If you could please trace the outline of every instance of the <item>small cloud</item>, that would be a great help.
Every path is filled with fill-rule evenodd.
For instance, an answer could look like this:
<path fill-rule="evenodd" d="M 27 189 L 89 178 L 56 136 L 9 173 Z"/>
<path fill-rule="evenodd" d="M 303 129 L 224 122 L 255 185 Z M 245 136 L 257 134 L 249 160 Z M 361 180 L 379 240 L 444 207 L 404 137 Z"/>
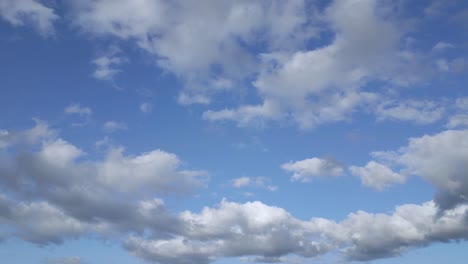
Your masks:
<path fill-rule="evenodd" d="M 236 188 L 249 187 L 265 188 L 273 192 L 278 190 L 277 186 L 271 184 L 271 180 L 267 178 L 263 177 L 242 177 L 231 180 L 231 185 Z"/>
<path fill-rule="evenodd" d="M 380 191 L 391 185 L 399 183 L 400 184 L 405 182 L 406 177 L 400 174 L 393 171 L 388 166 L 373 161 L 369 161 L 364 167 L 360 167 L 352 166 L 349 169 L 352 174 L 360 178 L 362 183 L 366 186 L 374 189 Z"/>
<path fill-rule="evenodd" d="M 71 104 L 65 108 L 64 112 L 67 114 L 74 115 L 72 114 L 84 116 L 88 116 L 92 114 L 92 110 L 88 107 L 83 107 L 79 104 L 74 103 L 72 104 Z"/>
<path fill-rule="evenodd" d="M 106 132 L 113 132 L 117 130 L 127 130 L 128 128 L 126 124 L 127 123 L 122 122 L 112 121 L 108 121 L 104 123 L 103 127 Z"/>
<path fill-rule="evenodd" d="M 140 111 L 144 113 L 148 113 L 152 112 L 153 107 L 152 104 L 145 102 L 143 103 L 141 103 L 139 107 Z"/>
<path fill-rule="evenodd" d="M 72 256 L 74 257 L 57 258 L 53 258 L 47 259 L 43 262 L 46 264 L 81 264 L 83 263 L 80 257 L 76 256 Z"/>
<path fill-rule="evenodd" d="M 121 52 L 119 48 L 115 47 L 111 47 L 107 54 L 97 57 L 90 62 L 95 65 L 96 68 L 92 76 L 97 79 L 102 80 L 112 81 L 117 74 L 121 72 L 119 66 L 128 60 L 121 55 L 120 54 Z"/>
<path fill-rule="evenodd" d="M 440 52 L 456 47 L 453 44 L 445 42 L 438 42 L 432 49 L 433 52 Z"/>
<path fill-rule="evenodd" d="M 202 104 L 206 105 L 209 104 L 210 104 L 210 99 L 207 97 L 203 95 L 198 94 L 192 95 L 190 95 L 186 93 L 180 93 L 177 99 L 177 102 L 182 105 Z"/>
<path fill-rule="evenodd" d="M 295 181 L 308 182 L 315 177 L 329 176 L 334 177 L 340 176 L 344 173 L 343 165 L 339 162 L 333 159 L 322 159 L 314 157 L 315 158 L 311 158 L 298 161 L 291 161 L 287 163 L 282 164 L 281 168 L 286 171 L 294 173 L 293 174 L 291 179 Z"/>

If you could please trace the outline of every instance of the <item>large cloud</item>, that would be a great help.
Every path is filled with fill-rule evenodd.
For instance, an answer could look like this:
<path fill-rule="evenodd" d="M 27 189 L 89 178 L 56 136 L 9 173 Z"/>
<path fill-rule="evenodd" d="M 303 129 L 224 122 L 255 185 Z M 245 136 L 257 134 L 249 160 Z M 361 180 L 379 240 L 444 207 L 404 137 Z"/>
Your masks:
<path fill-rule="evenodd" d="M 428 245 L 433 242 L 445 242 L 468 238 L 468 207 L 464 205 L 447 211 L 441 217 L 434 202 L 428 202 L 421 205 L 410 204 L 398 206 L 392 214 L 373 214 L 361 211 L 349 214 L 347 218 L 339 222 L 321 218 L 314 218 L 309 221 L 302 221 L 293 217 L 283 209 L 266 205 L 260 202 L 252 202 L 240 204 L 223 200 L 217 208 L 205 208 L 199 213 L 184 212 L 179 216 L 185 228 L 183 233 L 167 239 L 151 239 L 133 236 L 125 242 L 125 247 L 135 255 L 152 262 L 165 263 L 208 263 L 222 257 L 249 256 L 257 256 L 255 260 L 267 262 L 284 260 L 283 255 L 294 254 L 304 257 L 315 257 L 334 251 L 341 251 L 345 259 L 363 261 L 399 255 L 411 248 Z"/>
<path fill-rule="evenodd" d="M 30 214 L 41 213 L 45 222 L 48 217 L 64 223 L 73 223 L 73 235 L 89 232 L 108 233 L 133 231 L 142 233 L 146 228 L 155 229 L 160 233 L 177 226 L 177 222 L 168 214 L 162 201 L 158 199 L 153 199 L 154 195 L 175 193 L 185 194 L 205 185 L 206 172 L 180 169 L 181 163 L 176 155 L 160 150 L 155 150 L 135 156 L 125 156 L 122 148 L 112 148 L 103 160 L 88 160 L 85 153 L 77 147 L 62 139 L 56 137 L 44 122 L 38 122 L 34 128 L 24 131 L 3 133 L 4 151 L 0 156 L 0 190 L 6 195 L 3 199 L 4 212 L 12 212 L 4 215 L 12 225 L 21 223 L 20 219 L 35 219 Z M 61 237 L 67 237 L 67 233 L 60 230 L 48 232 L 38 221 L 24 226 L 19 224 L 18 231 L 31 231 L 32 238 L 20 234 L 33 242 L 42 244 L 62 242 Z M 30 230 L 23 227 L 40 225 Z"/>
<path fill-rule="evenodd" d="M 331 252 L 341 252 L 342 257 L 351 260 L 369 260 L 398 255 L 414 247 L 424 246 L 434 242 L 447 242 L 468 238 L 468 206 L 462 203 L 466 194 L 466 161 L 468 145 L 467 131 L 447 131 L 431 136 L 410 139 L 409 145 L 396 152 L 374 153 L 376 157 L 405 165 L 405 174 L 421 175 L 435 184 L 441 192 L 434 200 L 420 205 L 410 204 L 398 206 L 392 214 L 376 214 L 360 211 L 349 214 L 347 218 L 338 222 L 330 219 L 316 218 L 306 221 L 295 218 L 284 209 L 259 202 L 236 203 L 225 200 L 215 207 L 205 207 L 199 212 L 184 211 L 178 214 L 169 212 L 162 200 L 153 195 L 169 192 L 183 193 L 203 184 L 202 172 L 180 170 L 180 162 L 174 154 L 156 150 L 136 156 L 125 156 L 121 149 L 115 148 L 102 160 L 90 160 L 83 151 L 52 133 L 45 122 L 38 122 L 34 128 L 17 132 L 3 132 L 7 136 L 2 138 L 4 145 L 0 157 L 0 224 L 6 227 L 7 234 L 40 245 L 55 243 L 84 236 L 112 237 L 124 240 L 124 247 L 132 254 L 150 262 L 165 263 L 208 263 L 225 257 L 250 257 L 257 261 L 283 261 L 287 255 L 295 255 L 301 258 L 313 258 Z M 451 206 L 440 211 L 441 201 L 452 201 Z M 311 164 L 319 165 L 326 161 L 318 159 Z"/>
<path fill-rule="evenodd" d="M 280 47 L 288 48 L 301 46 L 313 32 L 305 26 L 308 19 L 306 6 L 303 0 L 266 2 L 258 1 L 195 1 L 111 0 L 87 0 L 73 3 L 74 23 L 84 31 L 98 35 L 108 35 L 127 40 L 134 40 L 138 46 L 153 54 L 161 67 L 184 79 L 188 88 L 180 94 L 179 101 L 184 104 L 209 102 L 210 93 L 231 88 L 233 82 L 241 80 L 254 71 L 255 57 L 252 50 L 261 46 L 267 50 Z"/>
<path fill-rule="evenodd" d="M 400 42 L 406 32 L 405 27 L 397 23 L 389 11 L 393 8 L 384 4 L 389 2 L 366 0 L 334 1 L 323 13 L 323 21 L 334 34 L 331 43 L 311 50 L 291 52 L 273 52 L 262 55 L 263 67 L 254 84 L 263 101 L 261 105 L 241 106 L 236 109 L 229 109 L 205 112 L 204 118 L 213 121 L 224 119 L 237 121 L 241 126 L 258 119 L 268 120 L 289 117 L 301 127 L 308 128 L 324 123 L 349 119 L 352 113 L 358 109 L 371 107 L 383 91 L 376 89 L 368 92 L 364 89 L 369 82 L 381 82 L 397 86 L 405 86 L 419 80 L 420 74 L 414 66 L 418 63 L 419 59 L 417 54 L 406 49 Z M 400 119 L 408 119 L 408 109 L 400 109 L 407 110 L 403 113 L 385 111 L 382 115 L 389 116 Z M 441 117 L 435 116 L 428 121 Z M 422 123 L 429 122 L 423 119 Z"/>

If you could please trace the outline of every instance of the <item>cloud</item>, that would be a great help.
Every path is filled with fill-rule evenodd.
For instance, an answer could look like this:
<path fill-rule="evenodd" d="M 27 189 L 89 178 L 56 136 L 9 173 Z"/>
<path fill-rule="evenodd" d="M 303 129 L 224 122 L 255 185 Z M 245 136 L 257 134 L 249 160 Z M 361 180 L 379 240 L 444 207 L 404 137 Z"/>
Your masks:
<path fill-rule="evenodd" d="M 92 76 L 97 79 L 104 80 L 112 81 L 116 75 L 120 72 L 119 66 L 127 61 L 121 54 L 121 50 L 113 45 L 105 54 L 98 57 L 92 60 L 92 63 L 96 68 Z"/>
<path fill-rule="evenodd" d="M 461 97 L 456 99 L 455 104 L 456 108 L 460 110 L 467 110 L 468 112 L 468 97 Z"/>
<path fill-rule="evenodd" d="M 434 200 L 441 209 L 445 209 L 452 208 L 458 204 L 468 202 L 468 182 L 467 178 L 468 166 L 468 130 L 447 130 L 437 134 L 431 135 L 425 135 L 421 137 L 410 138 L 407 146 L 402 147 L 396 151 L 391 151 L 375 152 L 371 154 L 376 158 L 397 166 L 402 166 L 401 172 L 405 175 L 411 175 L 420 176 L 435 186 L 437 190 Z"/>
<path fill-rule="evenodd" d="M 35 144 L 45 139 L 52 138 L 56 133 L 55 131 L 49 128 L 48 124 L 43 121 L 39 119 L 33 119 L 36 125 L 30 129 L 22 131 L 14 131 L 0 130 L 0 150 L 16 144 L 30 145 Z"/>
<path fill-rule="evenodd" d="M 360 167 L 352 166 L 349 169 L 353 175 L 358 176 L 361 180 L 364 185 L 375 189 L 381 191 L 386 187 L 393 184 L 400 183 L 398 184 L 404 183 L 405 179 L 403 175 L 393 172 L 390 168 L 382 164 L 373 161 L 369 161 L 364 167 Z"/>
<path fill-rule="evenodd" d="M 83 263 L 81 260 L 81 258 L 77 256 L 72 256 L 74 257 L 55 258 L 49 258 L 44 261 L 45 263 L 46 264 L 79 264 Z"/>
<path fill-rule="evenodd" d="M 462 205 L 445 212 L 442 216 L 437 216 L 437 208 L 433 201 L 420 205 L 410 204 L 398 206 L 392 214 L 374 214 L 361 211 L 349 214 L 347 218 L 339 222 L 322 218 L 313 218 L 309 221 L 301 221 L 280 208 L 266 205 L 258 201 L 241 204 L 224 200 L 215 208 L 205 207 L 200 213 L 184 212 L 179 215 L 185 229 L 183 235 L 160 239 L 151 239 L 135 236 L 129 238 L 125 243 L 125 248 L 135 255 L 150 262 L 171 263 L 209 263 L 223 257 L 242 257 L 249 256 L 261 262 L 269 262 L 283 259 L 287 255 L 293 254 L 304 258 L 314 258 L 330 252 L 339 252 L 348 261 L 356 260 L 365 261 L 400 255 L 411 248 L 425 246 L 434 242 L 446 242 L 468 238 L 468 230 L 466 223 L 468 206 Z"/>
<path fill-rule="evenodd" d="M 8 155 L 0 155 L 0 223 L 8 228 L 8 234 L 39 245 L 45 245 L 90 235 L 100 237 L 124 239 L 124 248 L 134 255 L 150 262 L 167 263 L 209 263 L 225 257 L 252 257 L 259 261 L 280 260 L 289 255 L 295 255 L 301 258 L 312 258 L 335 252 L 348 260 L 364 261 L 400 255 L 411 248 L 425 246 L 435 242 L 448 242 L 468 238 L 468 207 L 464 198 L 468 189 L 465 175 L 468 144 L 467 130 L 448 130 L 435 135 L 409 139 L 409 144 L 395 152 L 372 153 L 374 157 L 387 160 L 390 164 L 398 163 L 408 175 L 420 175 L 435 185 L 439 191 L 434 200 L 421 205 L 409 204 L 396 207 L 393 213 L 377 214 L 360 211 L 350 214 L 341 221 L 319 218 L 304 220 L 297 219 L 284 209 L 259 202 L 236 203 L 225 200 L 213 207 L 205 207 L 199 212 L 186 211 L 176 214 L 171 213 L 156 195 L 170 193 L 183 194 L 205 185 L 206 172 L 181 169 L 181 162 L 176 155 L 160 150 L 155 150 L 137 155 L 124 155 L 122 148 L 111 148 L 103 159 L 91 159 L 88 154 L 63 139 L 52 136 L 35 140 L 36 147 L 25 150 L 17 147 L 21 142 L 10 145 Z M 343 168 L 330 160 L 313 158 L 302 161 L 287 163 L 300 180 L 322 174 L 337 175 L 343 173 Z M 262 181 L 259 177 L 236 181 L 241 186 Z M 441 202 L 453 201 L 440 212 Z M 29 135 L 29 130 L 15 132 L 19 135 Z M 367 164 L 366 168 L 384 168 Z M 49 134 L 47 125 L 45 131 L 39 134 Z"/>
<path fill-rule="evenodd" d="M 88 116 L 92 114 L 92 110 L 88 107 L 83 107 L 79 104 L 73 103 L 66 107 L 64 111 L 67 114 L 74 114 L 82 116 Z"/>
<path fill-rule="evenodd" d="M 376 110 L 377 120 L 387 120 L 410 121 L 419 124 L 428 124 L 433 123 L 439 120 L 443 117 L 444 113 L 444 107 L 432 101 L 427 101 L 407 100 L 405 101 L 390 101 L 384 102 L 378 105 Z"/>
<path fill-rule="evenodd" d="M 271 180 L 267 178 L 263 177 L 247 177 L 243 176 L 245 177 L 241 177 L 231 180 L 231 182 L 232 186 L 236 188 L 249 187 L 253 187 L 266 188 L 271 191 L 275 191 L 279 188 L 276 186 L 271 184 Z"/>
<path fill-rule="evenodd" d="M 105 131 L 110 133 L 119 130 L 127 130 L 128 128 L 126 124 L 127 123 L 122 122 L 112 121 L 108 121 L 103 124 L 103 128 Z"/>
<path fill-rule="evenodd" d="M 330 159 L 311 158 L 303 160 L 293 162 L 293 161 L 288 162 L 281 165 L 282 169 L 293 173 L 292 180 L 304 182 L 310 181 L 315 177 L 331 176 L 334 177 L 342 175 L 344 171 L 343 166 L 337 161 Z"/>
<path fill-rule="evenodd" d="M 261 54 L 261 70 L 253 83 L 263 103 L 256 105 L 242 105 L 237 108 L 205 112 L 203 117 L 211 121 L 232 120 L 243 126 L 254 120 L 289 120 L 302 128 L 312 128 L 321 124 L 349 120 L 355 111 L 366 109 L 381 96 L 379 89 L 374 89 L 370 92 L 365 90 L 367 84 L 373 81 L 389 83 L 396 87 L 407 86 L 420 80 L 423 67 L 416 67 L 420 60 L 417 54 L 403 48 L 399 45 L 406 28 L 398 24 L 391 14 L 385 13 L 392 8 L 378 1 L 336 1 L 323 12 L 322 17 L 327 29 L 336 35 L 329 44 L 303 51 L 289 52 L 277 51 Z M 273 111 L 265 106 L 275 106 Z M 375 35 L 385 36 L 381 38 L 375 38 Z"/>
<path fill-rule="evenodd" d="M 60 138 L 50 137 L 37 141 L 32 149 L 17 148 L 22 142 L 10 145 L 8 155 L 0 155 L 0 189 L 5 196 L 0 196 L 0 222 L 10 227 L 13 235 L 36 244 L 60 243 L 67 239 L 72 239 L 88 234 L 96 234 L 102 236 L 114 234 L 125 234 L 130 231 L 141 232 L 148 229 L 153 230 L 159 234 L 177 227 L 177 220 L 167 212 L 162 200 L 153 198 L 156 194 L 179 194 L 184 195 L 204 186 L 207 180 L 206 172 L 180 169 L 181 162 L 176 155 L 160 150 L 155 150 L 135 156 L 123 155 L 123 148 L 111 148 L 103 160 L 93 160 L 79 148 Z M 28 134 L 29 130 L 17 134 Z"/>
<path fill-rule="evenodd" d="M 42 4 L 38 1 L 32 0 L 0 0 L 0 14 L 1 18 L 7 21 L 11 24 L 15 26 L 22 26 L 26 25 L 34 27 L 40 34 L 44 36 L 48 36 L 54 33 L 54 22 L 59 19 L 59 17 L 52 8 L 50 8 Z"/>
<path fill-rule="evenodd" d="M 73 23 L 89 34 L 104 36 L 113 36 L 119 39 L 130 40 L 142 49 L 153 55 L 158 65 L 182 79 L 186 88 L 180 93 L 179 102 L 183 104 L 208 103 L 211 96 L 242 82 L 244 78 L 256 71 L 256 55 L 251 47 L 259 47 L 265 51 L 276 48 L 287 49 L 303 46 L 306 40 L 317 32 L 308 25 L 306 6 L 303 0 L 262 2 L 242 1 L 225 1 L 214 4 L 210 1 L 195 2 L 179 1 L 161 1 L 145 0 L 141 1 L 125 0 L 101 0 L 95 1 L 87 0 L 73 3 Z"/>
<path fill-rule="evenodd" d="M 468 114 L 457 114 L 450 117 L 448 122 L 446 125 L 447 128 L 464 128 L 468 127 Z"/>
<path fill-rule="evenodd" d="M 442 52 L 448 49 L 451 49 L 455 47 L 453 44 L 445 42 L 439 42 L 435 45 L 433 46 L 432 51 L 435 52 Z"/>
<path fill-rule="evenodd" d="M 148 113 L 152 112 L 153 107 L 152 104 L 145 102 L 146 103 L 141 103 L 139 107 L 140 111 L 144 113 Z"/>

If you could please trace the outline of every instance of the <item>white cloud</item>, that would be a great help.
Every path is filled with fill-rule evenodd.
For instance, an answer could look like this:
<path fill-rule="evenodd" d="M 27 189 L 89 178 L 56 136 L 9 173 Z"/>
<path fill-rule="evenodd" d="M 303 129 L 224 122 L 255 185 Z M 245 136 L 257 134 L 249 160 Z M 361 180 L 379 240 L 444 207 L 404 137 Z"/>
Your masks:
<path fill-rule="evenodd" d="M 102 80 L 113 80 L 115 76 L 120 72 L 119 66 L 127 61 L 121 54 L 121 50 L 113 45 L 106 53 L 92 60 L 92 64 L 94 64 L 96 68 L 93 74 L 94 78 Z"/>
<path fill-rule="evenodd" d="M 231 180 L 231 182 L 232 186 L 236 188 L 247 187 L 254 187 L 265 188 L 271 191 L 275 191 L 279 188 L 276 186 L 271 184 L 271 180 L 267 178 L 263 177 L 241 177 Z"/>
<path fill-rule="evenodd" d="M 16 199 L 0 195 L 0 222 L 9 228 L 9 235 L 41 245 L 57 243 L 91 234 L 99 237 L 118 236 L 125 240 L 124 246 L 130 253 L 147 261 L 178 263 L 207 263 L 226 257 L 253 257 L 259 260 L 272 260 L 294 255 L 304 258 L 312 258 L 334 251 L 349 260 L 371 260 L 399 255 L 413 247 L 425 246 L 435 242 L 446 242 L 468 238 L 466 192 L 468 186 L 465 175 L 468 153 L 468 131 L 454 130 L 433 135 L 410 139 L 409 145 L 395 152 L 372 153 L 375 157 L 402 165 L 407 174 L 423 176 L 440 190 L 436 200 L 419 205 L 410 204 L 398 206 L 392 214 L 376 214 L 360 211 L 351 214 L 340 222 L 322 218 L 315 218 L 305 221 L 296 218 L 282 208 L 267 205 L 258 201 L 240 204 L 223 200 L 216 207 L 205 207 L 199 213 L 187 211 L 174 215 L 169 212 L 161 199 L 153 198 L 156 194 L 185 193 L 193 188 L 203 186 L 207 178 L 204 172 L 183 170 L 179 159 L 172 153 L 156 150 L 134 156 L 124 155 L 122 149 L 111 149 L 103 160 L 91 160 L 77 147 L 59 138 L 40 139 L 38 148 L 29 148 L 28 153 L 12 147 L 8 159 L 0 155 L 0 188 Z M 314 158 L 285 165 L 301 175 L 299 179 L 322 174 L 339 175 L 344 169 L 330 161 Z M 455 198 L 443 211 L 439 210 L 440 203 Z M 262 179 L 240 180 L 240 185 L 258 182 Z M 15 133 L 25 135 L 31 133 L 21 131 Z"/>
<path fill-rule="evenodd" d="M 92 110 L 88 107 L 83 107 L 79 104 L 73 103 L 66 107 L 64 111 L 67 114 L 75 114 L 84 116 L 88 116 L 92 114 Z"/>
<path fill-rule="evenodd" d="M 33 128 L 21 131 L 14 131 L 0 130 L 0 149 L 8 147 L 12 145 L 19 144 L 35 144 L 42 141 L 42 140 L 52 138 L 56 133 L 55 131 L 49 128 L 48 124 L 43 121 L 38 119 L 34 119 L 35 125 Z"/>
<path fill-rule="evenodd" d="M 349 169 L 353 175 L 360 177 L 362 183 L 366 186 L 371 187 L 377 190 L 381 191 L 386 187 L 390 185 L 398 183 L 400 184 L 405 181 L 405 177 L 398 173 L 394 172 L 388 167 L 382 164 L 373 161 L 369 161 L 364 167 L 360 167 L 352 166 Z"/>
<path fill-rule="evenodd" d="M 461 98 L 457 98 L 455 102 L 455 106 L 460 110 L 464 110 L 468 111 L 468 97 L 459 97 Z"/>
<path fill-rule="evenodd" d="M 300 221 L 281 208 L 266 205 L 258 201 L 241 204 L 223 200 L 220 205 L 214 208 L 205 207 L 200 213 L 184 212 L 179 215 L 186 232 L 170 238 L 152 239 L 134 236 L 126 241 L 125 248 L 133 254 L 146 260 L 173 263 L 208 263 L 223 257 L 250 257 L 262 261 L 283 259 L 287 255 L 297 255 L 303 258 L 312 258 L 331 252 L 341 253 L 347 261 L 366 261 L 399 255 L 413 247 L 425 246 L 434 242 L 446 242 L 468 238 L 468 229 L 466 225 L 466 205 L 460 205 L 439 216 L 435 203 L 431 201 L 421 205 L 409 204 L 398 206 L 392 214 L 374 214 L 361 211 L 349 214 L 347 218 L 339 222 L 322 218 L 313 218 L 309 221 Z"/>
<path fill-rule="evenodd" d="M 152 112 L 153 106 L 152 104 L 145 102 L 143 103 L 141 103 L 139 107 L 140 111 L 144 113 L 148 113 Z"/>
<path fill-rule="evenodd" d="M 446 127 L 451 128 L 464 128 L 468 127 L 468 114 L 457 114 L 450 117 L 448 122 L 446 125 Z"/>
<path fill-rule="evenodd" d="M 323 22 L 337 34 L 330 44 L 306 51 L 289 52 L 275 51 L 261 55 L 262 65 L 260 73 L 253 83 L 264 103 L 248 106 L 242 105 L 237 108 L 205 112 L 203 117 L 211 121 L 230 120 L 237 122 L 240 126 L 248 125 L 251 121 L 290 120 L 303 128 L 310 128 L 325 123 L 349 120 L 355 111 L 367 107 L 378 99 L 380 91 L 367 92 L 364 88 L 371 80 L 384 81 L 395 86 L 406 86 L 420 80 L 420 71 L 423 67 L 416 67 L 420 59 L 417 54 L 403 49 L 398 45 L 406 29 L 392 19 L 392 15 L 385 12 L 391 8 L 379 1 L 350 1 L 336 1 L 327 8 L 323 15 Z M 275 111 L 268 111 L 269 104 L 275 106 Z M 374 38 L 377 34 L 382 38 Z"/>
<path fill-rule="evenodd" d="M 127 123 L 115 121 L 108 121 L 103 124 L 103 126 L 104 130 L 108 132 L 113 132 L 117 130 L 125 130 L 128 128 L 126 124 Z"/>
<path fill-rule="evenodd" d="M 448 49 L 451 49 L 455 47 L 453 44 L 445 42 L 438 42 L 432 49 L 433 52 L 442 52 Z"/>
<path fill-rule="evenodd" d="M 100 0 L 96 1 L 87 0 L 73 3 L 74 23 L 86 32 L 99 35 L 112 35 L 123 40 L 133 40 L 140 47 L 153 55 L 159 66 L 182 78 L 186 87 L 179 98 L 181 104 L 206 103 L 214 93 L 228 89 L 255 71 L 256 58 L 250 46 L 264 46 L 264 50 L 276 48 L 287 49 L 303 46 L 306 40 L 316 32 L 309 27 L 305 3 L 301 0 L 263 2 L 241 1 L 226 1 L 214 3 L 210 1 L 195 2 L 187 1 L 163 1 L 143 0 L 139 1 L 127 0 Z"/>
<path fill-rule="evenodd" d="M 459 203 L 468 202 L 468 181 L 466 175 L 468 168 L 468 130 L 447 130 L 434 135 L 426 135 L 416 138 L 410 138 L 408 145 L 399 149 L 398 151 L 375 152 L 373 154 L 376 158 L 403 166 L 402 172 L 406 175 L 414 175 L 422 177 L 434 185 L 437 189 L 437 193 L 435 197 L 435 201 L 440 208 L 444 209 L 452 207 Z"/>
<path fill-rule="evenodd" d="M 376 110 L 377 120 L 390 120 L 409 121 L 414 122 L 418 124 L 428 124 L 433 123 L 439 120 L 443 117 L 445 111 L 443 106 L 431 101 L 405 100 L 407 101 L 389 101 L 381 103 L 378 105 Z"/>
<path fill-rule="evenodd" d="M 21 26 L 26 25 L 34 27 L 40 34 L 45 36 L 53 34 L 54 30 L 53 24 L 59 17 L 55 13 L 53 9 L 41 4 L 41 2 L 36 0 L 0 0 L 0 17 L 7 21 L 15 26 Z"/>
<path fill-rule="evenodd" d="M 288 162 L 281 165 L 282 169 L 293 173 L 292 180 L 307 182 L 316 177 L 326 176 L 330 176 L 334 177 L 342 175 L 344 171 L 343 166 L 337 161 L 330 159 L 311 158 L 303 160 L 293 162 L 293 161 Z"/>

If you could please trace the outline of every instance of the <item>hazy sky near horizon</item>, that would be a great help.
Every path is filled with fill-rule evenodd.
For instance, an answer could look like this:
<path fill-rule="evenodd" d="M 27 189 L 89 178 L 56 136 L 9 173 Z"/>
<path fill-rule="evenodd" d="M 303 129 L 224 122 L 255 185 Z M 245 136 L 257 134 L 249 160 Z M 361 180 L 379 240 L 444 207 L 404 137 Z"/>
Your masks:
<path fill-rule="evenodd" d="M 468 53 L 468 5 L 467 1 L 289 0 L 254 1 L 114 0 L 0 0 L 0 258 L 2 263 L 87 264 L 113 263 L 117 264 L 156 263 L 164 264 L 253 263 L 425 263 L 465 263 L 468 256 Z"/>

